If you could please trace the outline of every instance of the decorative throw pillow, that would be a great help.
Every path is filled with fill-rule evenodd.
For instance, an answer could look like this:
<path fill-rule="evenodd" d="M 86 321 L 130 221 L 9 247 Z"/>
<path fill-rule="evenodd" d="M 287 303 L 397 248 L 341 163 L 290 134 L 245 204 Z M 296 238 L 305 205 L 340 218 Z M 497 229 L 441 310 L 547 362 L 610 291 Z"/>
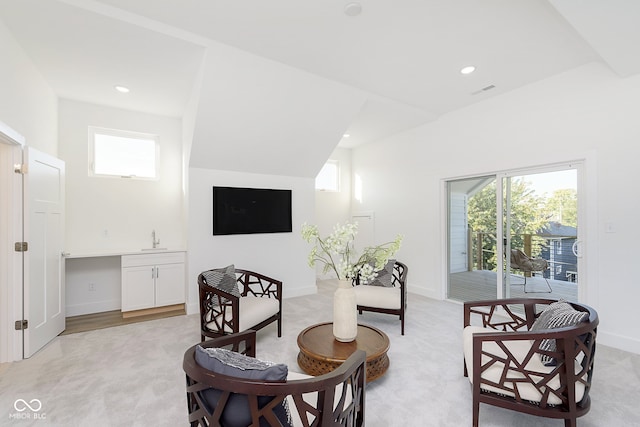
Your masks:
<path fill-rule="evenodd" d="M 235 268 L 233 264 L 223 268 L 206 271 L 202 273 L 208 285 L 214 287 L 238 297 L 241 297 L 239 290 L 235 274 Z"/>
<path fill-rule="evenodd" d="M 382 270 L 378 271 L 378 275 L 368 284 L 374 286 L 393 287 L 392 280 L 393 276 L 393 272 L 396 260 L 390 259 L 387 263 Z"/>
<path fill-rule="evenodd" d="M 264 361 L 222 348 L 204 348 L 198 344 L 195 354 L 195 361 L 202 367 L 216 373 L 239 378 L 269 381 L 286 381 L 288 373 L 288 367 L 284 364 L 276 364 L 272 362 Z M 248 401 L 245 395 L 233 393 L 229 398 L 221 417 L 222 424 L 227 427 L 245 427 L 251 424 L 251 419 Z M 283 426 L 291 426 L 292 422 L 286 398 L 282 403 L 277 406 L 272 410 Z M 221 390 L 210 388 L 202 391 L 203 400 L 209 404 L 208 410 L 213 411 L 222 394 Z M 258 405 L 261 409 L 272 400 L 273 396 L 259 396 Z M 265 420 L 261 419 L 260 426 L 269 426 Z"/>
<path fill-rule="evenodd" d="M 549 305 L 539 316 L 531 327 L 532 332 L 548 329 L 553 329 L 576 325 L 588 319 L 589 313 L 576 310 L 568 303 L 564 300 L 560 300 Z M 546 339 L 541 342 L 539 349 L 547 351 L 556 351 L 556 339 Z M 552 366 L 556 364 L 555 359 L 548 355 L 540 354 L 541 361 L 547 366 Z"/>

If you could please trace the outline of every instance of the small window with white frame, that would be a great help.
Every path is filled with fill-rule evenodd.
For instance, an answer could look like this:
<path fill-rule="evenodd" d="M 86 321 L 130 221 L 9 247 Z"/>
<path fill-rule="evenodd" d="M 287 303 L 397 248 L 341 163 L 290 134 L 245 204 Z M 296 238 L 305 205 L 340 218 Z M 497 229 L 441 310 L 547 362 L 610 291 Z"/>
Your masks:
<path fill-rule="evenodd" d="M 156 135 L 89 126 L 89 175 L 97 177 L 115 177 L 141 179 L 158 179 L 158 161 L 159 157 L 158 136 Z"/>
<path fill-rule="evenodd" d="M 328 160 L 323 167 L 317 176 L 315 182 L 315 189 L 321 191 L 329 191 L 338 192 L 340 191 L 339 168 L 339 164 L 337 160 Z"/>

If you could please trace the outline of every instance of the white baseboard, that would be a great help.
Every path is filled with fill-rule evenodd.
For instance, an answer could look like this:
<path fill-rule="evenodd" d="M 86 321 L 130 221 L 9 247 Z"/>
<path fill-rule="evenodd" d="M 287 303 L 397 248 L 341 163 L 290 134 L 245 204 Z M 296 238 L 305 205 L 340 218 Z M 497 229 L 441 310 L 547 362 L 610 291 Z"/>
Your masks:
<path fill-rule="evenodd" d="M 429 298 L 437 300 L 443 300 L 443 298 L 438 290 L 431 289 L 420 286 L 413 285 L 409 285 L 407 288 L 407 292 L 417 294 Z"/>
<path fill-rule="evenodd" d="M 187 303 L 185 304 L 186 308 L 186 314 L 188 315 L 195 314 L 199 314 L 199 310 L 200 310 L 198 301 L 194 303 Z"/>
<path fill-rule="evenodd" d="M 112 300 L 102 301 L 84 304 L 68 305 L 66 307 L 66 317 L 69 317 L 102 312 L 108 311 L 119 310 L 121 309 L 121 301 L 118 299 Z"/>
<path fill-rule="evenodd" d="M 636 354 L 640 354 L 640 341 L 634 338 L 623 336 L 605 331 L 600 328 L 599 327 L 597 335 L 597 340 L 598 344 L 600 344 L 619 349 L 624 351 L 631 352 Z"/>
<path fill-rule="evenodd" d="M 287 290 L 287 292 L 284 292 L 284 298 L 286 299 L 296 297 L 317 294 L 318 290 L 317 286 L 314 285 L 302 288 L 297 288 L 293 291 Z"/>

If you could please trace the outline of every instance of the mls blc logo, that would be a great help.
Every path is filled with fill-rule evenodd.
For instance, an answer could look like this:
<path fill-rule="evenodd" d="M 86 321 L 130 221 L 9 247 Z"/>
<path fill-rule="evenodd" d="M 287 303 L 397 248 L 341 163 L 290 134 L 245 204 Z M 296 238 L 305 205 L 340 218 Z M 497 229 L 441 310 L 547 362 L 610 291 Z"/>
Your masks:
<path fill-rule="evenodd" d="M 32 399 L 29 401 L 20 398 L 15 401 L 13 406 L 16 412 L 9 414 L 9 419 L 46 419 L 46 415 L 44 412 L 40 412 L 42 409 L 42 402 L 38 399 Z"/>

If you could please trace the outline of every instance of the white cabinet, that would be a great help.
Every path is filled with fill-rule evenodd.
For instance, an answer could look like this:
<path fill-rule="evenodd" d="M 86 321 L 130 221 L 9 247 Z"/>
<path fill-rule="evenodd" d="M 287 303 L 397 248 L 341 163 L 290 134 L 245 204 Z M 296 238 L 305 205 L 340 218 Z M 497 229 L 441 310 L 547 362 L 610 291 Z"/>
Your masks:
<path fill-rule="evenodd" d="M 185 303 L 185 252 L 173 252 L 171 253 L 161 253 L 133 255 L 123 255 L 121 260 L 122 264 L 122 312 L 180 304 Z"/>

